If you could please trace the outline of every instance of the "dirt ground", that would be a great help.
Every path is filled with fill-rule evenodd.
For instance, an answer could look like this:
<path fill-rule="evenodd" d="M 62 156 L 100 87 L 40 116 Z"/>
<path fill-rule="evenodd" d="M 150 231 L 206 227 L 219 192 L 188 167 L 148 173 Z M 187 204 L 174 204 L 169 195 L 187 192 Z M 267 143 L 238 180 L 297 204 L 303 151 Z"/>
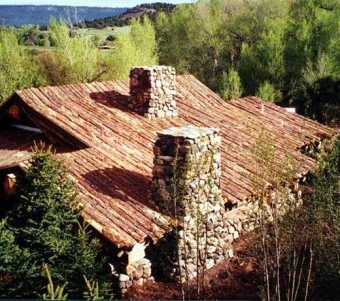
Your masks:
<path fill-rule="evenodd" d="M 204 289 L 198 295 L 194 284 L 185 291 L 185 299 L 190 300 L 194 299 L 215 300 L 260 300 L 259 284 L 261 279 L 261 273 L 260 268 L 252 257 L 246 254 L 246 243 L 249 238 L 238 241 L 235 245 L 235 257 L 227 259 L 215 266 L 206 273 Z M 130 300 L 183 300 L 181 287 L 177 284 L 171 283 L 150 282 L 141 287 L 135 287 L 131 288 L 125 297 Z"/>

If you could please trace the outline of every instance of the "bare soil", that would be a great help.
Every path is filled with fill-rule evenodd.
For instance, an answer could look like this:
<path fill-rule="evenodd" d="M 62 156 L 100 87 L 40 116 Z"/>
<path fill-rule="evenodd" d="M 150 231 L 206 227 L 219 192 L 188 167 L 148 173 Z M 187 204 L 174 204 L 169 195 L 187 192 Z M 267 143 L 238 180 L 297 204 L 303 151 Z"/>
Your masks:
<path fill-rule="evenodd" d="M 185 299 L 190 300 L 196 299 L 213 300 L 260 300 L 259 284 L 261 280 L 261 268 L 256 262 L 254 258 L 247 254 L 245 245 L 249 245 L 249 237 L 238 241 L 235 245 L 235 254 L 233 258 L 229 258 L 221 262 L 206 272 L 204 288 L 198 295 L 194 281 L 185 292 Z M 183 298 L 180 285 L 173 283 L 150 282 L 141 287 L 134 287 L 130 289 L 125 298 L 132 300 L 182 300 Z"/>

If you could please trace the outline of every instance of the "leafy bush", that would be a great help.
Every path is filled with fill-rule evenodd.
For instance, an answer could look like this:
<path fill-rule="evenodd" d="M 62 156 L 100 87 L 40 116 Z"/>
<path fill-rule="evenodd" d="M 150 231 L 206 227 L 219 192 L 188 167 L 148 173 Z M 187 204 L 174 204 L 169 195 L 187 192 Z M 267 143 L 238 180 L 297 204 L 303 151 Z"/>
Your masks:
<path fill-rule="evenodd" d="M 61 21 L 51 20 L 49 27 L 49 31 L 52 43 L 55 47 L 55 51 L 42 54 L 39 58 L 43 69 L 48 79 L 49 83 L 54 84 L 59 84 L 83 82 L 90 82 L 99 78 L 102 71 L 99 64 L 100 60 L 99 51 L 93 42 L 90 37 L 72 37 L 69 27 Z"/>
<path fill-rule="evenodd" d="M 29 254 L 28 250 L 21 249 L 17 243 L 15 235 L 13 231 L 8 227 L 7 220 L 3 219 L 4 220 L 0 220 L 0 297 L 7 297 L 11 287 L 14 285 L 15 279 L 13 275 L 23 273 L 31 268 L 27 261 Z"/>
<path fill-rule="evenodd" d="M 155 31 L 151 22 L 148 17 L 144 17 L 143 20 L 133 20 L 130 25 L 130 31 L 121 32 L 116 38 L 113 44 L 113 50 L 106 52 L 104 59 L 105 64 L 107 68 L 107 72 L 104 77 L 110 79 L 127 79 L 130 71 L 131 67 L 136 66 L 154 65 L 158 63 L 156 40 L 155 39 Z"/>
<path fill-rule="evenodd" d="M 237 99 L 237 98 L 241 97 L 242 93 L 242 87 L 241 83 L 240 78 L 237 72 L 232 68 L 227 72 L 223 74 L 222 79 L 220 83 L 220 93 L 225 100 Z"/>
<path fill-rule="evenodd" d="M 256 95 L 260 98 L 266 101 L 275 102 L 279 100 L 280 100 L 280 93 L 274 87 L 274 86 L 267 81 L 265 81 L 265 82 L 261 84 L 258 91 Z"/>
<path fill-rule="evenodd" d="M 312 183 L 314 190 L 306 202 L 306 206 L 309 219 L 309 224 L 313 230 L 313 244 L 315 251 L 315 292 L 318 298 L 327 299 L 337 299 L 340 294 L 340 290 L 339 286 L 340 280 L 340 181 L 340 137 L 338 137 L 333 148 L 330 152 L 323 155 L 320 162 L 320 169 L 314 176 Z"/>
<path fill-rule="evenodd" d="M 0 30 L 0 103 L 8 97 L 15 91 L 24 88 L 41 85 L 41 84 L 45 83 L 44 77 L 35 61 L 33 57 L 28 54 L 18 43 L 16 35 L 11 30 Z"/>
<path fill-rule="evenodd" d="M 263 268 L 263 299 L 268 300 L 278 300 L 282 299 L 293 301 L 300 299 L 309 300 L 312 294 L 318 299 L 336 299 L 340 292 L 338 286 L 340 279 L 340 214 L 339 191 L 340 165 L 340 138 L 338 138 L 333 148 L 321 156 L 319 171 L 314 174 L 310 184 L 313 191 L 311 195 L 304 198 L 304 203 L 300 202 L 290 185 L 296 173 L 293 162 L 288 158 L 279 160 L 275 155 L 276 150 L 268 135 L 259 137 L 254 152 L 257 164 L 258 173 L 254 188 L 255 193 L 252 204 L 256 205 L 259 209 L 255 217 L 255 224 L 258 229 L 255 233 L 256 237 L 250 250 Z"/>

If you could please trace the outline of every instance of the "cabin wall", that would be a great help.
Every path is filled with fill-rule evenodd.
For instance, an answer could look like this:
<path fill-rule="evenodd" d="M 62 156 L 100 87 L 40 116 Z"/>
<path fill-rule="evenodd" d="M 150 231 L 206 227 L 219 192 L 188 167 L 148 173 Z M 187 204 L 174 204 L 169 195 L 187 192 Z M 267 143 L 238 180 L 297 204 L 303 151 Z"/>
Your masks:
<path fill-rule="evenodd" d="M 221 209 L 222 219 L 221 224 L 215 222 L 210 225 L 208 221 L 204 223 L 206 230 L 197 228 L 198 231 L 189 228 L 175 227 L 155 244 L 148 248 L 146 253 L 152 264 L 152 275 L 156 281 L 169 282 L 177 281 L 182 283 L 197 277 L 203 280 L 206 270 L 212 267 L 222 260 L 233 257 L 235 252 L 234 247 L 236 242 L 247 234 L 255 230 L 259 220 L 259 208 L 253 203 L 249 203 L 227 211 Z M 301 192 L 291 189 L 288 195 L 290 199 L 290 204 L 294 203 L 298 206 L 302 204 Z M 291 205 L 279 201 L 279 214 L 283 216 Z M 268 206 L 268 214 L 271 210 Z M 219 214 L 215 214 L 215 218 L 219 216 Z M 215 228 L 215 232 L 210 230 Z M 192 220 L 196 221 L 191 215 Z M 196 254 L 200 254 L 199 258 Z"/>
<path fill-rule="evenodd" d="M 209 269 L 226 258 L 234 256 L 233 244 L 242 234 L 253 230 L 258 219 L 258 206 L 254 203 L 245 203 L 236 208 L 226 209 L 220 185 L 221 169 L 221 156 L 220 152 L 221 138 L 217 129 L 209 128 L 184 127 L 182 128 L 172 128 L 159 132 L 154 148 L 154 162 L 152 186 L 152 197 L 153 201 L 163 213 L 173 218 L 173 230 L 164 237 L 150 250 L 149 255 L 157 280 L 186 282 L 196 277 L 201 277 Z M 283 203 L 280 209 L 284 215 L 285 206 Z M 296 198 L 295 194 L 292 190 L 291 197 Z"/>

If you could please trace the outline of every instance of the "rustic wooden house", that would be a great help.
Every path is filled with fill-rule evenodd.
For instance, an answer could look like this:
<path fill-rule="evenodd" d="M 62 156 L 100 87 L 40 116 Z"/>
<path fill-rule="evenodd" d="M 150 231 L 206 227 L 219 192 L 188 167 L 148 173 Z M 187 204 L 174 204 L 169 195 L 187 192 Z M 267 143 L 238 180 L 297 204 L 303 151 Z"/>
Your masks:
<path fill-rule="evenodd" d="M 143 249 L 165 246 L 173 248 L 179 259 L 175 266 L 162 269 L 171 276 L 180 275 L 181 280 L 198 275 L 196 266 L 198 237 L 205 237 L 208 245 L 205 249 L 206 267 L 209 268 L 227 256 L 232 256 L 232 242 L 247 228 L 242 208 L 247 205 L 247 199 L 252 193 L 255 170 L 253 148 L 254 142 L 261 129 L 268 130 L 280 153 L 288 152 L 299 165 L 299 175 L 305 175 L 316 167 L 316 160 L 301 151 L 308 146 L 317 144 L 336 135 L 335 130 L 254 97 L 247 97 L 226 102 L 191 75 L 176 76 L 174 68 L 161 66 L 135 68 L 131 70 L 130 81 L 114 81 L 35 88 L 18 91 L 0 107 L 0 164 L 1 200 L 15 193 L 16 176 L 21 173 L 30 158 L 32 142 L 41 140 L 54 145 L 58 155 L 66 162 L 70 173 L 79 187 L 83 216 L 96 230 L 119 250 L 123 249 L 129 252 L 129 267 L 120 277 L 122 290 L 126 288 L 134 281 L 140 284 L 151 276 L 150 259 Z M 204 212 L 204 230 L 194 224 L 196 208 Z M 181 227 L 176 238 L 176 243 L 166 244 L 175 224 Z M 176 271 L 180 267 L 185 271 L 185 277 Z M 177 198 L 175 191 L 181 191 L 181 199 Z M 187 168 L 175 168 L 176 162 Z M 152 264 L 161 264 L 161 259 Z M 199 235 L 193 231 L 202 231 Z"/>

